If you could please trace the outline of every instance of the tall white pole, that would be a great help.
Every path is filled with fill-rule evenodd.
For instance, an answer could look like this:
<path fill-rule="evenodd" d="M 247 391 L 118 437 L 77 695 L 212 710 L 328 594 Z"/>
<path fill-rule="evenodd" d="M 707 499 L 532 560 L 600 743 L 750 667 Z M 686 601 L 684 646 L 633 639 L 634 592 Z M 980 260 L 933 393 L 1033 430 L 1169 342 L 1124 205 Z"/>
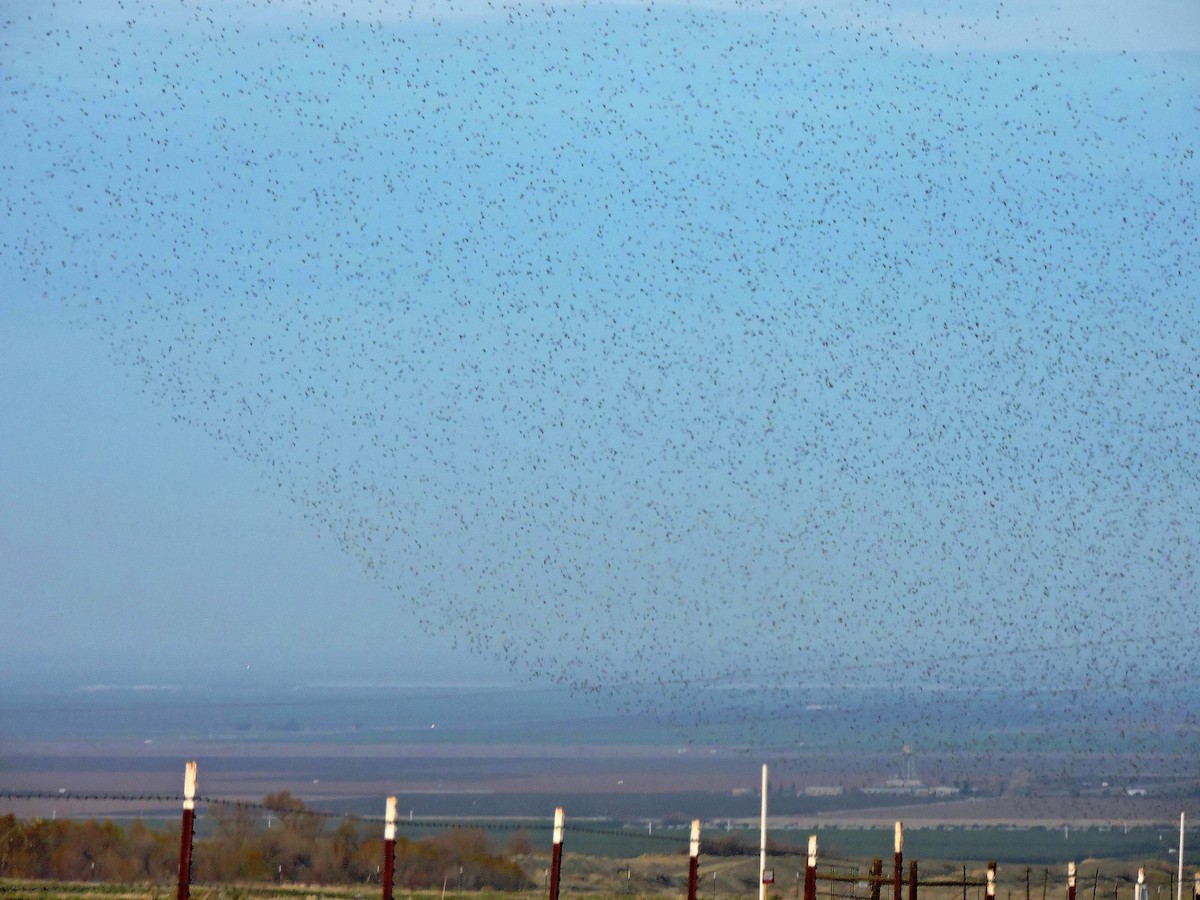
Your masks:
<path fill-rule="evenodd" d="M 765 763 L 762 767 L 761 800 L 760 853 L 759 886 L 759 900 L 766 900 L 766 885 L 765 881 L 766 873 L 767 841 L 767 805 L 768 783 L 768 768 Z"/>
<path fill-rule="evenodd" d="M 1184 855 L 1184 838 L 1185 814 L 1181 810 L 1180 819 L 1180 827 L 1178 857 L 1178 865 L 1177 900 L 1182 900 L 1182 888 L 1184 865 L 1183 859 Z"/>

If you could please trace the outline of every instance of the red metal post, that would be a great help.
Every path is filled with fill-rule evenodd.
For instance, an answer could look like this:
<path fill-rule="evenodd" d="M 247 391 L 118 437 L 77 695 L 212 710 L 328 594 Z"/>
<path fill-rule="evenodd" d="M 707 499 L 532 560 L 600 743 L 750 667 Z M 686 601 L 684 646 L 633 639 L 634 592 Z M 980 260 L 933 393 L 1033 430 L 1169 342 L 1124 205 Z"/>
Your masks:
<path fill-rule="evenodd" d="M 189 900 L 194 827 L 196 785 L 197 781 L 197 761 L 188 761 L 185 765 L 185 778 L 180 850 L 178 871 L 177 900 Z"/>
<path fill-rule="evenodd" d="M 697 900 L 698 878 L 698 861 L 700 845 L 700 819 L 692 820 L 690 843 L 689 866 L 687 900 Z"/>
<path fill-rule="evenodd" d="M 385 813 L 384 848 L 384 860 L 381 880 L 382 884 L 382 900 L 393 900 L 393 885 L 395 850 L 395 836 L 396 806 L 397 800 L 395 796 L 390 796 L 386 798 Z"/>
<path fill-rule="evenodd" d="M 815 835 L 810 835 L 808 845 L 808 852 L 806 862 L 804 889 L 804 900 L 816 900 L 816 875 L 817 853 L 817 839 Z"/>
<path fill-rule="evenodd" d="M 1068 900 L 1076 900 L 1077 882 L 1076 862 L 1068 862 L 1068 881 L 1067 890 Z"/>
<path fill-rule="evenodd" d="M 895 826 L 893 882 L 893 900 L 902 900 L 903 860 L 903 827 L 902 822 L 896 821 Z"/>
<path fill-rule="evenodd" d="M 553 844 L 548 900 L 558 900 L 560 880 L 564 822 L 563 808 L 556 808 L 554 821 Z"/>

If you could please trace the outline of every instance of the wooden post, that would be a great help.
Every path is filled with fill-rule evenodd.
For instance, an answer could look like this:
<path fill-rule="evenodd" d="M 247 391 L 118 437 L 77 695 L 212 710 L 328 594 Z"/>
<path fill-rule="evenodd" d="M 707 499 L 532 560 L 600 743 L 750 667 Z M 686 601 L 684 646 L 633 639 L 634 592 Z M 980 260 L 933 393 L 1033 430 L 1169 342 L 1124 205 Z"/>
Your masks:
<path fill-rule="evenodd" d="M 918 900 L 918 884 L 919 880 L 918 873 L 918 862 L 914 860 L 910 862 L 908 881 L 908 900 Z"/>
<path fill-rule="evenodd" d="M 1068 863 L 1067 894 L 1068 900 L 1076 900 L 1077 882 L 1077 874 L 1076 863 L 1072 861 Z"/>
<path fill-rule="evenodd" d="M 397 798 L 393 795 L 386 798 L 385 813 L 384 844 L 384 861 L 382 873 L 382 900 L 392 900 L 393 894 L 394 861 L 395 857 L 396 813 Z"/>
<path fill-rule="evenodd" d="M 869 883 L 870 885 L 870 900 L 880 900 L 881 886 L 883 880 L 882 869 L 883 862 L 881 858 L 873 858 L 871 866 Z"/>
<path fill-rule="evenodd" d="M 177 900 L 188 900 L 190 893 L 191 860 L 193 845 L 196 789 L 198 766 L 195 760 L 186 762 L 180 850 L 178 873 Z"/>
<path fill-rule="evenodd" d="M 700 849 L 700 819 L 692 820 L 690 840 L 689 867 L 687 896 L 688 900 L 697 900 L 698 874 L 698 860 Z"/>
<path fill-rule="evenodd" d="M 550 877 L 549 882 L 549 900 L 558 900 L 561 870 L 561 865 L 564 825 L 564 815 L 563 808 L 556 808 L 554 820 L 553 845 Z"/>
<path fill-rule="evenodd" d="M 893 879 L 893 900 L 902 900 L 903 854 L 903 822 L 897 821 L 894 828 L 894 856 Z"/>
<path fill-rule="evenodd" d="M 997 865 L 996 861 L 989 861 L 987 865 L 987 881 L 985 895 L 987 900 L 994 900 L 995 896 L 995 882 Z"/>
<path fill-rule="evenodd" d="M 817 854 L 817 835 L 810 835 L 808 845 L 804 882 L 804 900 L 816 900 L 816 876 Z"/>

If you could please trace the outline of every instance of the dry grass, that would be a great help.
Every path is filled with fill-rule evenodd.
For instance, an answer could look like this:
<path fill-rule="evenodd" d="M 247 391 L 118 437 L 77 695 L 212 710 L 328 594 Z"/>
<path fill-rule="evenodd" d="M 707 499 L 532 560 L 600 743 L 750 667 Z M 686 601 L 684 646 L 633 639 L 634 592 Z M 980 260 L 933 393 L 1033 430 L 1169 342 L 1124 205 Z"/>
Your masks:
<path fill-rule="evenodd" d="M 561 900 L 685 900 L 687 883 L 686 862 L 673 855 L 649 854 L 629 859 L 574 855 L 565 860 L 560 889 Z M 136 885 L 0 880 L 0 900 L 27 898 L 39 900 L 174 900 L 176 885 Z M 382 895 L 379 883 L 350 886 L 274 885 L 192 885 L 191 900 L 374 900 Z M 757 900 L 758 857 L 754 856 L 702 859 L 698 900 Z M 1130 900 L 1138 862 L 1082 860 L 1079 864 L 1077 900 Z M 536 855 L 526 860 L 526 870 L 540 882 L 535 890 L 508 893 L 489 890 L 461 893 L 448 884 L 446 891 L 395 889 L 394 900 L 547 900 L 544 866 L 549 862 Z M 803 859 L 789 856 L 771 858 L 777 882 L 768 889 L 768 900 L 798 900 Z M 1033 865 L 1029 870 L 1029 900 L 1066 900 L 1064 873 Z M 1026 866 L 1002 865 L 997 882 L 996 900 L 1026 900 Z M 1157 861 L 1146 866 L 1150 900 L 1173 900 L 1173 868 Z M 822 883 L 818 884 L 818 900 L 871 900 L 865 882 Z M 918 894 L 920 900 L 984 900 L 982 888 L 970 885 L 965 894 L 961 886 L 922 886 Z M 958 880 L 964 875 L 962 862 L 921 861 L 921 880 Z M 968 881 L 983 881 L 987 864 L 974 863 L 966 866 Z M 880 891 L 880 900 L 892 900 L 890 886 Z M 847 863 L 842 871 L 853 871 L 858 867 Z M 1184 890 L 1190 899 L 1192 884 L 1187 883 Z"/>

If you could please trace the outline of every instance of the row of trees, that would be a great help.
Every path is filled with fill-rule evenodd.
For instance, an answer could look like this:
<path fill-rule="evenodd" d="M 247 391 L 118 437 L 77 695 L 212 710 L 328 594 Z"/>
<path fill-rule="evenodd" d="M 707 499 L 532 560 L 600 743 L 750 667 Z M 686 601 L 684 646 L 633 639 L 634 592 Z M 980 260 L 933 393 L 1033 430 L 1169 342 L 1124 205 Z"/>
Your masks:
<path fill-rule="evenodd" d="M 139 820 L 134 822 L 126 829 L 110 822 L 53 820 L 42 819 L 22 821 L 10 814 L 0 817 L 0 876 L 131 882 L 142 881 L 161 881 L 171 878 L 177 864 L 179 848 L 178 829 L 173 835 L 151 829 Z"/>
<path fill-rule="evenodd" d="M 359 883 L 379 880 L 384 855 L 380 828 L 346 820 L 332 828 L 327 818 L 312 813 L 300 799 L 284 792 L 266 796 L 258 808 L 214 803 L 204 810 L 209 825 L 193 844 L 193 881 L 210 883 L 279 881 L 315 884 Z M 124 882 L 170 882 L 177 875 L 180 829 L 155 830 L 138 820 L 126 827 L 107 821 L 19 820 L 10 814 L 0 818 L 0 876 Z M 487 834 L 479 829 L 452 829 L 441 835 L 417 841 L 401 837 L 396 840 L 394 884 L 414 888 L 440 888 L 448 880 L 453 887 L 516 890 L 532 884 L 512 855 L 527 850 L 528 836 L 516 832 L 504 852 L 492 846 Z"/>

